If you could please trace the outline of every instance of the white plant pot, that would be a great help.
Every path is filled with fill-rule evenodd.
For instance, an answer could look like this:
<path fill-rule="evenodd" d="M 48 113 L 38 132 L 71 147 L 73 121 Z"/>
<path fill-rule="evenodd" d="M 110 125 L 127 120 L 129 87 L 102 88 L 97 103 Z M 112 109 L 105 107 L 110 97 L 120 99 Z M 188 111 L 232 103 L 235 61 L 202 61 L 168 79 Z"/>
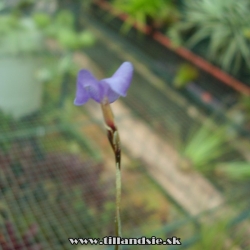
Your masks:
<path fill-rule="evenodd" d="M 20 118 L 24 116 L 29 115 L 39 110 L 41 106 L 42 102 L 42 84 L 38 82 L 36 78 L 36 74 L 39 66 L 39 62 L 36 58 L 32 57 L 12 56 L 14 57 L 0 57 L 0 109 L 5 112 L 10 114 L 15 118 Z"/>

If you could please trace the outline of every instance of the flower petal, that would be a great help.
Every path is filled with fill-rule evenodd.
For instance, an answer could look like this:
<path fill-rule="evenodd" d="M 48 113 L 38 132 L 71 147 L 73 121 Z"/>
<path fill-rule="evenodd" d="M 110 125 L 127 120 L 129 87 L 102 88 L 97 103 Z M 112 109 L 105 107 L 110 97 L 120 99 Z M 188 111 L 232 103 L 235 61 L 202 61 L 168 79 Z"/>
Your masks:
<path fill-rule="evenodd" d="M 108 90 L 107 96 L 110 104 L 111 103 L 112 103 L 117 100 L 120 96 L 120 95 L 115 92 L 110 88 Z"/>
<path fill-rule="evenodd" d="M 101 80 L 99 83 L 100 87 L 100 102 L 101 102 L 106 98 L 108 98 L 109 102 L 110 103 L 114 102 L 116 100 L 120 97 L 120 95 L 112 90 L 109 85 L 105 80 Z"/>
<path fill-rule="evenodd" d="M 112 77 L 104 79 L 101 81 L 105 81 L 110 87 L 114 92 L 122 96 L 126 96 L 128 88 L 129 88 L 132 79 L 133 73 L 133 67 L 132 63 L 128 62 L 124 62 L 113 75 Z"/>
<path fill-rule="evenodd" d="M 74 101 L 74 104 L 78 106 L 85 104 L 89 99 L 89 98 L 93 98 L 95 100 L 99 100 L 100 98 L 100 92 L 98 88 L 98 82 L 94 76 L 88 70 L 84 70 L 84 69 L 79 71 L 77 80 L 77 84 L 76 97 Z"/>

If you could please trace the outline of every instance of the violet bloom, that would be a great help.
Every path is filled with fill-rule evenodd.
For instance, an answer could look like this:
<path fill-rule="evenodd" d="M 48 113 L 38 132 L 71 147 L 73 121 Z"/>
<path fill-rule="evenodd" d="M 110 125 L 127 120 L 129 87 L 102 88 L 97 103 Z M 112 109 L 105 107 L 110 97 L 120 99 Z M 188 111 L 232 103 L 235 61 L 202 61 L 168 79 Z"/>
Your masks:
<path fill-rule="evenodd" d="M 125 97 L 131 82 L 133 73 L 133 65 L 129 62 L 124 62 L 117 70 L 112 77 L 103 79 L 102 80 L 98 80 L 93 76 L 91 72 L 85 69 L 80 70 L 78 74 L 77 85 L 76 97 L 73 103 L 78 106 L 85 104 L 90 98 L 94 99 L 97 102 L 102 104 L 108 101 L 110 104 L 116 100 L 121 96 Z"/>

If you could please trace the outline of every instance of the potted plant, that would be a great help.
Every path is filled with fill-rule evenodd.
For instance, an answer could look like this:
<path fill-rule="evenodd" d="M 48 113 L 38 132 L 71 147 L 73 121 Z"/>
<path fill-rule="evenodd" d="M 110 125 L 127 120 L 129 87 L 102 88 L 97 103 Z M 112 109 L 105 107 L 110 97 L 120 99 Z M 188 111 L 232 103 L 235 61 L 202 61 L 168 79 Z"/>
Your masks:
<path fill-rule="evenodd" d="M 42 86 L 36 78 L 36 73 L 41 62 L 41 53 L 44 49 L 43 42 L 43 34 L 36 26 L 32 19 L 28 17 L 24 17 L 13 14 L 0 15 L 0 109 L 10 114 L 16 118 L 20 118 L 24 116 L 29 115 L 39 110 L 42 100 Z"/>
<path fill-rule="evenodd" d="M 41 72 L 44 67 L 43 61 L 46 50 L 45 42 L 49 38 L 54 39 L 61 48 L 60 52 L 61 60 L 57 63 L 59 72 L 62 76 L 71 71 L 73 65 L 72 60 L 72 52 L 79 49 L 92 45 L 95 41 L 94 37 L 89 31 L 85 30 L 81 32 L 76 31 L 74 25 L 74 15 L 69 11 L 64 10 L 57 13 L 53 19 L 50 15 L 40 12 L 34 12 L 31 17 L 23 16 L 16 12 L 0 16 L 0 109 L 10 114 L 16 118 L 20 118 L 31 114 L 39 110 L 41 106 L 43 90 L 41 80 Z"/>

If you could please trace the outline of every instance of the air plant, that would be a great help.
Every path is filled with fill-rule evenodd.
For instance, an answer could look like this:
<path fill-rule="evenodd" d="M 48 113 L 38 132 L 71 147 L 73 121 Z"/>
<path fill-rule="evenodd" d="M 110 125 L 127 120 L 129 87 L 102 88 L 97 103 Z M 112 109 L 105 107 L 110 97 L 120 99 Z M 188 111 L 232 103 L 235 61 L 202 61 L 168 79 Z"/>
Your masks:
<path fill-rule="evenodd" d="M 249 180 L 250 176 L 250 163 L 245 161 L 235 161 L 233 162 L 226 162 L 218 164 L 217 168 L 216 169 L 217 174 L 221 175 L 219 176 L 224 176 L 230 179 L 235 180 L 241 181 L 244 180 Z"/>
<path fill-rule="evenodd" d="M 250 41 L 249 37 L 250 23 L 250 18 L 249 14 L 250 8 L 250 4 L 249 0 L 234 1 L 234 0 L 189 0 L 184 2 L 183 15 L 183 20 L 176 24 L 175 28 L 170 32 L 182 35 L 186 34 L 186 45 L 192 48 L 203 42 L 207 43 L 206 55 L 208 59 L 218 64 L 224 69 L 233 73 L 236 75 L 244 64 L 250 69 Z"/>
<path fill-rule="evenodd" d="M 125 97 L 131 82 L 133 73 L 133 65 L 129 62 L 124 62 L 113 75 L 112 77 L 98 80 L 92 75 L 90 71 L 83 69 L 78 73 L 77 86 L 76 97 L 74 101 L 74 105 L 80 106 L 86 103 L 90 98 L 101 104 L 102 111 L 107 132 L 108 139 L 113 150 L 115 158 L 116 170 L 116 209 L 115 232 L 117 237 L 121 237 L 121 225 L 120 212 L 121 190 L 121 152 L 119 136 L 117 128 L 115 124 L 114 118 L 110 104 L 117 100 L 121 96 Z M 120 249 L 120 245 L 115 245 L 116 250 Z"/>
<path fill-rule="evenodd" d="M 191 167 L 196 168 L 194 169 L 201 171 L 205 171 L 203 172 L 214 170 L 215 166 L 215 162 L 221 161 L 221 158 L 227 154 L 232 151 L 228 143 L 230 141 L 227 137 L 227 133 L 226 127 L 221 127 L 214 131 L 210 128 L 209 128 L 207 123 L 206 123 L 198 129 L 198 130 L 191 134 L 183 148 L 181 149 L 182 155 L 184 160 L 181 163 L 181 168 L 185 169 L 185 168 L 189 169 Z"/>

